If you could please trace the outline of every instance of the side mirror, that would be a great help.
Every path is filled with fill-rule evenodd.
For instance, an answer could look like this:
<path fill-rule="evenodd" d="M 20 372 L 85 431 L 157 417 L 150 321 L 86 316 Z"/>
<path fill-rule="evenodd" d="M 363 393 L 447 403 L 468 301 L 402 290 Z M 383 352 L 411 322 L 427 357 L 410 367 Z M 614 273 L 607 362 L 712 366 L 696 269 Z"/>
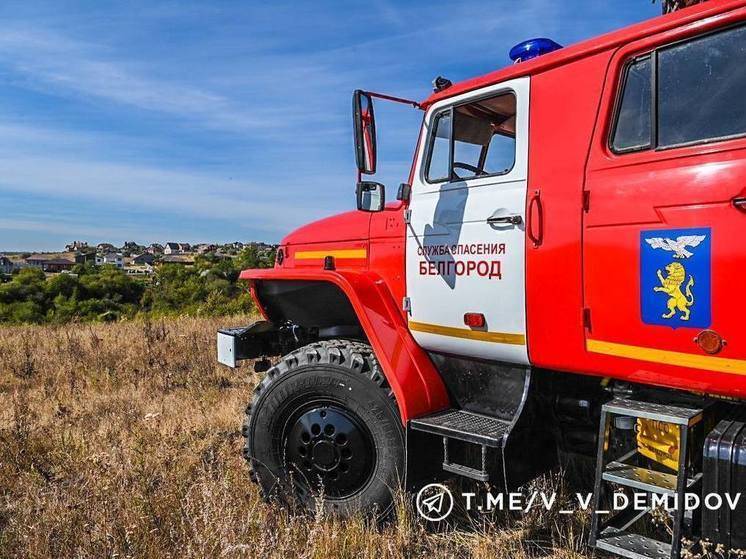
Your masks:
<path fill-rule="evenodd" d="M 406 202 L 410 200 L 411 194 L 411 185 L 407 183 L 401 183 L 398 190 L 396 199 L 400 201 L 404 201 Z"/>
<path fill-rule="evenodd" d="M 376 173 L 376 136 L 375 121 L 372 98 L 369 94 L 360 90 L 355 90 L 353 94 L 353 113 L 355 148 L 357 169 L 362 173 L 370 175 Z"/>
<path fill-rule="evenodd" d="M 383 210 L 385 205 L 385 188 L 383 184 L 369 181 L 362 181 L 357 184 L 356 194 L 358 210 L 369 212 L 379 212 Z"/>

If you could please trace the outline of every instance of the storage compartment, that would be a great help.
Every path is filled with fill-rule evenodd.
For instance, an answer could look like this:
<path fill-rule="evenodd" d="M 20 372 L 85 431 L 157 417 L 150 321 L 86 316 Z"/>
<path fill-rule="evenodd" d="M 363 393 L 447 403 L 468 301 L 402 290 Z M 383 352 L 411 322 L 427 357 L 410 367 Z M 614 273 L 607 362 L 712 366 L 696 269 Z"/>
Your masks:
<path fill-rule="evenodd" d="M 723 420 L 711 431 L 706 440 L 704 450 L 704 470 L 703 495 L 718 494 L 723 498 L 723 506 L 718 510 L 710 510 L 704 506 L 702 512 L 702 537 L 731 549 L 746 549 L 746 425 L 745 421 Z M 737 507 L 732 511 L 725 494 L 733 500 L 740 496 Z"/>

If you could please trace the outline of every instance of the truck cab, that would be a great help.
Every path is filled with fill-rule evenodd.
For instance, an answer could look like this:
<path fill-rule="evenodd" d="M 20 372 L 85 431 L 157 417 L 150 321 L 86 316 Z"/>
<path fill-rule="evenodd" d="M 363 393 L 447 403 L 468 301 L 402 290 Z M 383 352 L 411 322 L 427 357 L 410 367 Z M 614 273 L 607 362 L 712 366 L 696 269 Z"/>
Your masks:
<path fill-rule="evenodd" d="M 746 229 L 746 1 L 728 0 L 704 3 L 566 48 L 544 38 L 524 42 L 510 52 L 517 64 L 455 85 L 441 77 L 432 96 L 420 102 L 359 90 L 353 95 L 358 210 L 303 226 L 282 240 L 274 269 L 243 271 L 263 320 L 247 327 L 218 333 L 220 362 L 233 366 L 241 359 L 258 358 L 258 370 L 270 368 L 254 395 L 244 427 L 246 457 L 265 494 L 300 493 L 310 504 L 322 492 L 330 509 L 344 515 L 373 506 L 384 512 L 392 505 L 391 488 L 402 482 L 410 489 L 454 475 L 514 488 L 577 455 L 594 463 L 592 545 L 625 556 L 681 556 L 683 536 L 709 538 L 731 547 L 744 538 L 744 507 L 723 519 L 705 511 L 702 521 L 688 522 L 684 510 L 673 510 L 673 539 L 663 543 L 628 534 L 599 513 L 614 484 L 640 489 L 639 476 L 666 481 L 644 485 L 648 494 L 702 491 L 704 486 L 746 491 L 746 477 L 721 479 L 723 468 L 743 468 L 733 456 L 741 438 L 713 440 L 713 433 L 746 432 L 743 401 L 746 396 L 746 303 L 739 291 L 746 273 L 746 250 L 739 237 Z M 377 166 L 374 102 L 405 102 L 424 114 L 410 175 L 390 202 L 384 185 L 373 181 Z M 639 555 L 646 545 L 658 554 Z"/>

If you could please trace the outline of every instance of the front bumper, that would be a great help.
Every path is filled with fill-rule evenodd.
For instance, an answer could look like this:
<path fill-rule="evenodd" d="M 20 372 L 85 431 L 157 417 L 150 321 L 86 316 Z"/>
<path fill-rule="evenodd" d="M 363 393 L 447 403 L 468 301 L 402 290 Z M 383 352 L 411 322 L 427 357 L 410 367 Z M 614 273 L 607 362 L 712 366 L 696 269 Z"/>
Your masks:
<path fill-rule="evenodd" d="M 257 321 L 246 327 L 222 329 L 217 332 L 217 359 L 220 363 L 233 368 L 237 367 L 239 361 L 242 360 L 262 357 L 275 354 L 278 336 L 278 330 L 270 321 Z"/>

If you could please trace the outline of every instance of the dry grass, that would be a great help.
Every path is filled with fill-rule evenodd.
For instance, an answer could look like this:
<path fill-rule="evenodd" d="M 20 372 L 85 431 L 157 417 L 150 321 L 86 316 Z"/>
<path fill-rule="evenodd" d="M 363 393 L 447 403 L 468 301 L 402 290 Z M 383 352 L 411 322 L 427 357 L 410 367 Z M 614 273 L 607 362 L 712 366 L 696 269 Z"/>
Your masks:
<path fill-rule="evenodd" d="M 403 496 L 397 522 L 379 529 L 360 518 L 345 522 L 332 519 L 312 518 L 263 504 L 241 458 L 240 421 L 256 377 L 249 366 L 233 372 L 216 364 L 213 344 L 215 328 L 245 321 L 240 319 L 225 320 L 185 319 L 155 323 L 131 322 L 109 325 L 0 328 L 0 557 L 153 557 L 306 557 L 310 558 L 363 557 L 545 557 L 569 558 L 582 556 L 587 517 L 581 513 L 571 517 L 546 512 L 517 516 L 498 515 L 472 518 L 455 528 L 429 532 L 415 517 Z"/>

